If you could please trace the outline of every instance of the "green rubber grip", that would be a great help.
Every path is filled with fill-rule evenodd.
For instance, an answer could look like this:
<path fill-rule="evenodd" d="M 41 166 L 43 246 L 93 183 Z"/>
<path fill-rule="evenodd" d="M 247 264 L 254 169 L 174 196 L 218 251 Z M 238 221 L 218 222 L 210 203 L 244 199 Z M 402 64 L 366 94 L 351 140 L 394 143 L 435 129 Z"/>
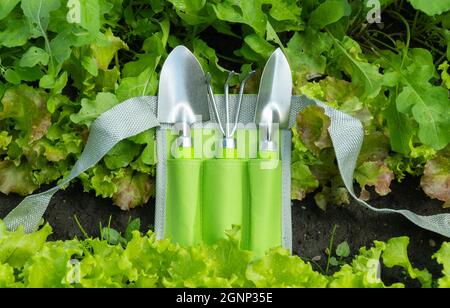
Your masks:
<path fill-rule="evenodd" d="M 226 237 L 225 231 L 231 229 L 233 225 L 243 226 L 243 213 L 246 209 L 248 204 L 248 174 L 247 161 L 243 160 L 212 159 L 204 161 L 203 178 L 202 223 L 202 233 L 203 241 L 208 244 L 213 244 Z"/>
<path fill-rule="evenodd" d="M 200 218 L 201 194 L 201 177 L 202 161 L 191 159 L 168 159 L 167 164 L 166 220 L 165 227 L 165 237 L 172 239 L 176 243 L 185 246 L 196 244 L 201 241 L 201 228 L 199 224 Z"/>

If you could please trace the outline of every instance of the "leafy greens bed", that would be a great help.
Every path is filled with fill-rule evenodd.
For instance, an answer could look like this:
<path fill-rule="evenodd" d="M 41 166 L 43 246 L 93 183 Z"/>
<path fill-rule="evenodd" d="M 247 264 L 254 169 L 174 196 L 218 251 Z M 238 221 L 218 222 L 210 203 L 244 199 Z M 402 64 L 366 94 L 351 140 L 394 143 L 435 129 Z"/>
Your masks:
<path fill-rule="evenodd" d="M 312 266 L 296 256 L 290 256 L 288 251 L 279 248 L 271 250 L 262 260 L 252 261 L 251 252 L 239 250 L 238 235 L 239 229 L 230 230 L 228 240 L 224 240 L 213 246 L 202 245 L 188 248 L 181 248 L 166 240 L 157 242 L 152 231 L 143 236 L 136 228 L 129 227 L 123 239 L 109 229 L 104 229 L 103 239 L 93 239 L 50 242 L 45 240 L 52 231 L 50 226 L 46 225 L 33 234 L 24 234 L 22 230 L 10 233 L 0 221 L 0 287 L 106 287 L 297 287 L 336 288 L 363 287 L 368 288 L 405 287 L 401 281 L 386 285 L 377 272 L 381 261 L 385 268 L 400 267 L 408 278 L 419 282 L 422 287 L 450 287 L 450 243 L 445 243 L 433 257 L 443 267 L 442 276 L 435 280 L 426 269 L 421 270 L 413 267 L 408 257 L 408 247 L 409 241 L 408 237 L 393 238 L 386 243 L 375 241 L 373 247 L 361 249 L 350 264 L 341 264 L 333 275 L 313 270 Z"/>
<path fill-rule="evenodd" d="M 273 50 L 280 46 L 288 56 L 293 70 L 296 94 L 304 94 L 324 101 L 363 120 L 366 138 L 355 176 L 361 188 L 361 198 L 369 199 L 368 186 L 374 186 L 377 195 L 387 195 L 392 180 L 400 181 L 408 174 L 422 176 L 421 185 L 427 194 L 449 206 L 450 156 L 449 74 L 450 42 L 450 1 L 381 0 L 381 24 L 367 23 L 367 15 L 375 17 L 373 1 L 331 0 L 250 0 L 246 1 L 226 0 L 1 0 L 0 5 L 0 192 L 27 195 L 67 174 L 83 147 L 92 121 L 104 111 L 130 97 L 156 94 L 159 71 L 169 49 L 183 43 L 194 51 L 206 71 L 211 73 L 218 92 L 230 68 L 245 72 L 253 68 L 260 70 Z M 328 204 L 345 204 L 350 201 L 338 174 L 331 143 L 326 130 L 330 121 L 320 108 L 312 107 L 298 116 L 298 127 L 294 131 L 292 198 L 300 200 L 314 191 L 316 203 L 324 210 Z M 94 190 L 97 195 L 110 198 L 124 210 L 145 204 L 154 193 L 155 152 L 154 131 L 149 131 L 119 144 L 95 167 L 79 177 L 86 191 Z M 69 244 L 79 256 L 78 243 L 46 243 L 41 253 L 45 254 Z M 266 262 L 279 257 L 288 262 L 300 262 L 274 253 Z M 258 84 L 250 85 L 250 92 L 256 93 Z M 33 272 L 31 267 L 24 271 L 25 276 Z M 2 273 L 11 271 L 11 267 L 3 267 Z M 149 239 L 136 238 L 143 243 Z"/>

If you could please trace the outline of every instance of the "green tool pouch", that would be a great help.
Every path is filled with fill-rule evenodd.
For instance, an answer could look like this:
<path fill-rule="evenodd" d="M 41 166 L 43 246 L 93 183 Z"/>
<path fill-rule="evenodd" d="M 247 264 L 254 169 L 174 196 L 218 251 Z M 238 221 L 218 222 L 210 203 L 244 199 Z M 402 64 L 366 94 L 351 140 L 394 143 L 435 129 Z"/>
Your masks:
<path fill-rule="evenodd" d="M 167 162 L 167 197 L 166 202 L 167 206 L 165 226 L 165 233 L 166 237 L 171 238 L 182 245 L 190 245 L 198 243 L 201 239 L 201 227 L 199 226 L 202 200 L 202 161 L 193 159 L 169 159 Z"/>
<path fill-rule="evenodd" d="M 282 182 L 281 161 L 277 160 L 245 159 L 211 159 L 205 160 L 179 159 L 167 159 L 167 186 L 166 211 L 164 235 L 181 245 L 191 245 L 201 242 L 212 244 L 225 237 L 225 231 L 236 225 L 242 226 L 241 239 L 241 248 L 253 251 L 259 256 L 269 249 L 275 247 L 282 246 Z"/>
<path fill-rule="evenodd" d="M 220 239 L 225 237 L 225 231 L 229 229 L 234 225 L 242 226 L 244 222 L 243 218 L 248 206 L 248 178 L 247 161 L 243 160 L 210 159 L 204 161 L 203 170 L 201 219 L 202 231 L 202 240 L 209 244 L 213 244 Z"/>
<path fill-rule="evenodd" d="M 278 139 L 279 151 L 269 155 L 258 155 L 256 127 L 240 129 L 241 137 L 238 141 L 236 153 L 225 153 L 220 148 L 215 152 L 224 154 L 220 157 L 209 157 L 203 153 L 209 142 L 205 142 L 205 137 L 200 138 L 203 143 L 201 152 L 193 148 L 194 158 L 174 158 L 171 154 L 175 140 L 171 125 L 163 125 L 157 132 L 158 165 L 157 176 L 157 190 L 155 230 L 159 238 L 168 238 L 181 245 L 193 245 L 201 242 L 213 244 L 226 237 L 226 231 L 240 225 L 241 248 L 253 251 L 256 257 L 261 257 L 269 249 L 281 246 L 291 250 L 290 176 L 291 130 L 282 130 Z M 256 106 L 256 95 L 244 96 L 243 107 L 239 121 L 244 125 L 251 125 Z M 221 144 L 221 135 L 216 133 L 216 140 L 208 144 Z M 230 96 L 231 104 L 236 104 L 238 97 Z M 215 96 L 219 102 L 224 96 Z M 194 141 L 194 147 L 199 143 Z"/>

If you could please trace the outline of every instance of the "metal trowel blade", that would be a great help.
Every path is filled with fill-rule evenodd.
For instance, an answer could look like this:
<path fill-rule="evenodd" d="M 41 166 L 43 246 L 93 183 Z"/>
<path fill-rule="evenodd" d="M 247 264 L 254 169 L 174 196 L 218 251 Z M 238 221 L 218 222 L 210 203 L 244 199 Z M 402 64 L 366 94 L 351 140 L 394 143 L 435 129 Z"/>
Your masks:
<path fill-rule="evenodd" d="M 210 118 L 207 96 L 207 86 L 204 73 L 199 62 L 190 50 L 183 46 L 177 46 L 169 55 L 164 64 L 160 76 L 159 90 L 158 97 L 158 119 L 160 123 L 174 124 L 179 123 L 190 126 L 194 123 L 202 121 L 208 121 Z"/>

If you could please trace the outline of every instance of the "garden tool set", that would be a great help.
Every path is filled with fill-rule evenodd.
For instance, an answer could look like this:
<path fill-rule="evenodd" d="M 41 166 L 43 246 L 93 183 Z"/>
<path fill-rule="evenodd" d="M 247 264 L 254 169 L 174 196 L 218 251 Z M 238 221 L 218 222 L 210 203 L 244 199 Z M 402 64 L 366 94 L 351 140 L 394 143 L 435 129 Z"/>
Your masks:
<path fill-rule="evenodd" d="M 158 102 L 158 121 L 170 125 L 161 130 L 167 149 L 173 149 L 173 143 L 182 148 L 192 148 L 191 126 L 200 119 L 201 123 L 207 123 L 214 117 L 222 139 L 215 143 L 225 155 L 211 158 L 186 155 L 180 159 L 174 158 L 168 152 L 160 158 L 166 166 L 166 176 L 165 212 L 162 233 L 167 237 L 182 245 L 190 245 L 201 242 L 212 244 L 227 236 L 225 232 L 235 226 L 241 226 L 241 246 L 245 249 L 250 249 L 261 255 L 270 247 L 282 246 L 282 177 L 278 143 L 280 132 L 275 127 L 288 128 L 292 87 L 291 71 L 284 55 L 280 49 L 274 52 L 264 71 L 257 105 L 249 106 L 243 102 L 245 85 L 255 72 L 251 71 L 243 78 L 238 95 L 230 95 L 229 87 L 232 80 L 237 74 L 231 71 L 224 85 L 224 97 L 214 96 L 210 74 L 205 75 L 195 57 L 184 47 L 176 47 L 168 57 L 162 69 Z M 262 131 L 259 149 L 277 154 L 266 160 L 258 157 L 252 157 L 248 152 L 244 158 L 236 156 L 238 123 L 243 125 L 254 124 L 253 131 L 258 126 Z M 172 128 L 175 123 L 181 123 L 181 133 L 174 132 Z M 252 128 L 243 128 L 246 136 Z M 242 117 L 241 110 L 246 110 L 246 115 Z M 192 130 L 203 130 L 199 127 Z"/>
<path fill-rule="evenodd" d="M 291 192 L 291 158 L 292 128 L 295 124 L 298 113 L 310 104 L 320 107 L 330 119 L 329 133 L 334 149 L 342 181 L 349 193 L 359 204 L 372 211 L 385 214 L 400 214 L 422 228 L 450 237 L 450 215 L 444 214 L 425 216 L 418 215 L 408 210 L 398 210 L 374 207 L 357 197 L 353 189 L 353 175 L 364 136 L 363 126 L 360 121 L 321 102 L 304 96 L 292 96 L 292 77 L 287 59 L 281 50 L 277 49 L 269 59 L 262 74 L 258 95 L 244 95 L 246 81 L 253 76 L 252 71 L 243 78 L 238 95 L 229 95 L 229 86 L 235 73 L 231 72 L 225 82 L 224 95 L 214 95 L 210 76 L 204 73 L 198 60 L 186 47 L 179 46 L 172 51 L 164 64 L 161 72 L 158 97 L 144 96 L 131 98 L 102 113 L 90 126 L 88 141 L 80 157 L 69 174 L 59 181 L 59 185 L 41 193 L 28 196 L 4 218 L 5 225 L 12 231 L 23 225 L 25 232 L 31 232 L 37 228 L 54 194 L 85 171 L 94 166 L 119 142 L 148 130 L 156 128 L 157 157 L 155 215 L 155 233 L 159 239 L 168 238 L 181 245 L 190 245 L 200 243 L 214 244 L 227 236 L 227 230 L 232 230 L 230 236 L 240 239 L 240 246 L 244 249 L 251 250 L 257 258 L 273 247 L 280 246 L 292 250 Z M 213 126 L 218 127 L 219 134 L 210 134 Z M 210 145 L 215 145 L 214 151 L 208 151 Z M 250 151 L 254 143 L 258 149 Z"/>

